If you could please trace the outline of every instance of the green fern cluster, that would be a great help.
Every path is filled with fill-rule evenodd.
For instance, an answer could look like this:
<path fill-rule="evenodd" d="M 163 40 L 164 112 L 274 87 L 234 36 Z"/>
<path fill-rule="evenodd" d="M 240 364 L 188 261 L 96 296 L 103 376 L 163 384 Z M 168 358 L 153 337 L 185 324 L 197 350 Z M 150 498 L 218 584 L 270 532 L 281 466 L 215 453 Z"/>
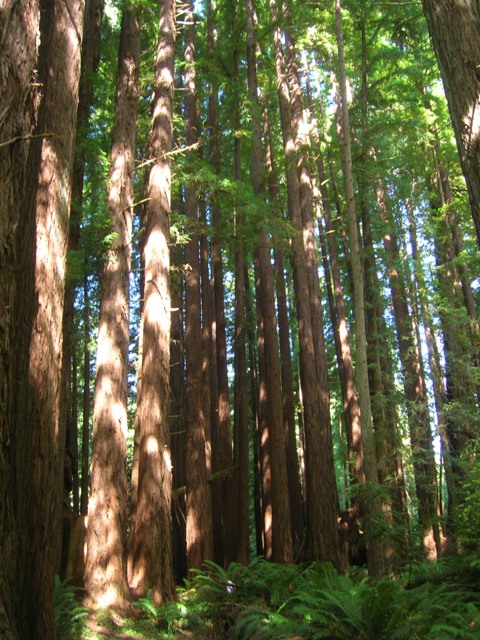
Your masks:
<path fill-rule="evenodd" d="M 56 626 L 60 640 L 81 640 L 86 624 L 86 618 L 88 611 L 80 602 L 78 597 L 79 591 L 68 579 L 62 582 L 58 576 L 55 576 L 54 583 L 54 613 Z"/>
<path fill-rule="evenodd" d="M 480 636 L 480 560 L 477 556 L 416 565 L 399 578 L 372 581 L 363 573 L 340 576 L 330 564 L 315 563 L 308 566 L 276 565 L 258 557 L 248 567 L 233 563 L 226 569 L 211 562 L 205 563 L 203 570 L 192 572 L 192 577 L 178 593 L 178 602 L 163 605 L 157 610 L 148 598 L 136 603 L 172 638 L 179 629 L 189 630 L 198 639 L 229 638 L 233 640 L 321 640 L 478 640 Z"/>

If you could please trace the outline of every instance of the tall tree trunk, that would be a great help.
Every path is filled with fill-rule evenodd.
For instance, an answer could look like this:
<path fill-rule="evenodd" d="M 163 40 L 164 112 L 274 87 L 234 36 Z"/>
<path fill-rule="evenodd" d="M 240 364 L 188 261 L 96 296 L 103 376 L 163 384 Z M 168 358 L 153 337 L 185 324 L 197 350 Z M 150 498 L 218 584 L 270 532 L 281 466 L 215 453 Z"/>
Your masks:
<path fill-rule="evenodd" d="M 169 215 L 171 208 L 171 168 L 169 154 L 172 144 L 175 19 L 175 0 L 159 0 L 159 33 L 155 65 L 155 87 L 150 155 L 154 160 L 149 177 L 147 210 L 145 224 L 144 269 L 144 298 L 141 375 L 140 394 L 138 398 L 136 422 L 139 447 L 137 502 L 129 544 L 129 552 L 132 558 L 132 573 L 129 577 L 130 588 L 137 594 L 145 595 L 150 588 L 155 603 L 174 598 L 174 588 L 172 561 L 171 476 L 170 439 L 168 414 L 170 398 L 169 390 L 170 295 Z"/>
<path fill-rule="evenodd" d="M 256 249 L 258 260 L 258 275 L 260 280 L 261 294 L 260 304 L 264 323 L 265 368 L 268 373 L 266 379 L 268 434 L 272 483 L 272 559 L 277 562 L 292 562 L 293 552 L 287 478 L 285 438 L 283 428 L 281 389 L 281 375 L 278 348 L 278 340 L 275 311 L 273 273 L 270 258 L 270 240 L 266 231 L 263 227 L 259 232 L 259 239 Z M 256 67 L 256 44 L 254 30 L 254 9 L 252 0 L 246 0 L 247 20 L 247 55 L 249 96 L 252 119 L 253 138 L 252 159 L 253 189 L 259 199 L 264 197 L 263 170 L 263 155 L 261 143 L 261 114 L 259 109 Z"/>
<path fill-rule="evenodd" d="M 285 30 L 286 52 L 292 121 L 292 130 L 295 142 L 297 171 L 299 176 L 299 193 L 305 251 L 307 263 L 308 286 L 315 348 L 315 353 L 321 421 L 319 432 L 321 440 L 319 467 L 320 482 L 323 487 L 323 492 L 314 498 L 318 501 L 322 515 L 323 529 L 322 552 L 324 557 L 340 567 L 337 520 L 338 500 L 333 452 L 332 431 L 330 412 L 330 398 L 322 303 L 319 278 L 316 239 L 314 229 L 312 186 L 309 170 L 309 159 L 310 147 L 309 128 L 304 108 L 299 76 L 297 54 L 292 30 L 289 24 L 289 9 L 284 2 L 284 14 L 287 19 Z"/>
<path fill-rule="evenodd" d="M 296 145 L 292 136 L 291 123 L 290 98 L 286 81 L 280 32 L 277 27 L 274 34 L 278 93 L 286 166 L 288 205 L 291 220 L 295 230 L 292 242 L 294 284 L 299 330 L 300 369 L 303 400 L 305 435 L 305 468 L 306 482 L 305 491 L 307 526 L 307 554 L 313 558 L 330 561 L 340 569 L 341 563 L 339 554 L 337 526 L 336 522 L 337 502 L 335 479 L 333 468 L 333 454 L 328 432 L 329 419 L 326 399 L 321 400 L 320 395 L 317 359 L 321 357 L 315 335 L 310 298 L 308 259 L 303 239 L 304 234 L 297 163 Z M 273 0 L 269 4 L 273 21 L 277 22 L 277 3 Z"/>
<path fill-rule="evenodd" d="M 327 179 L 320 147 L 320 139 L 313 107 L 307 68 L 307 93 L 312 123 L 312 131 L 316 147 L 317 171 L 322 203 L 322 211 L 325 223 L 325 231 L 324 236 L 327 244 L 329 261 L 331 271 L 340 347 L 339 353 L 340 357 L 339 368 L 342 379 L 343 399 L 345 420 L 349 450 L 348 454 L 350 471 L 353 482 L 365 483 L 365 478 L 362 441 L 361 436 L 360 408 L 358 400 L 354 374 L 347 319 L 337 247 L 335 239 L 335 230 L 333 226 L 330 200 L 327 188 Z M 322 232 L 322 226 L 320 218 L 318 221 L 320 233 Z"/>
<path fill-rule="evenodd" d="M 186 505 L 187 564 L 189 569 L 200 568 L 205 560 L 213 559 L 213 544 L 211 520 L 211 510 L 206 461 L 206 428 L 205 411 L 202 399 L 202 347 L 199 242 L 196 228 L 198 217 L 196 187 L 191 181 L 185 187 L 185 213 L 190 222 L 190 239 L 186 248 L 186 261 L 188 268 L 186 275 L 185 292 L 186 323 L 185 340 L 186 364 L 186 402 L 187 434 Z M 185 55 L 186 65 L 185 88 L 185 130 L 186 142 L 189 147 L 195 145 L 198 141 L 194 35 L 195 31 L 193 8 L 193 2 L 189 0 L 186 5 L 186 42 Z M 192 158 L 192 150 L 188 155 Z"/>
<path fill-rule="evenodd" d="M 61 421 L 65 423 L 66 433 L 65 486 L 62 506 L 64 513 L 62 556 L 57 572 L 63 576 L 66 568 L 68 543 L 72 527 L 80 510 L 78 455 L 78 428 L 76 359 L 74 335 L 76 314 L 75 299 L 80 282 L 78 276 L 70 274 L 66 284 L 63 322 L 62 391 L 61 406 L 62 414 Z M 98 51 L 100 40 L 100 27 L 104 5 L 99 0 L 89 0 L 85 3 L 84 24 L 84 34 L 82 46 L 76 138 L 73 165 L 70 225 L 68 253 L 78 252 L 80 244 L 80 230 L 82 213 L 85 155 L 82 139 L 86 134 L 93 97 L 93 79 L 98 60 Z M 73 500 L 72 511 L 65 510 L 65 505 L 69 505 L 69 488 L 67 484 L 71 477 Z M 87 509 L 88 496 L 86 496 L 85 513 Z"/>
<path fill-rule="evenodd" d="M 216 364 L 218 391 L 218 461 L 220 470 L 231 468 L 233 463 L 229 386 L 228 381 L 226 327 L 223 264 L 221 247 L 222 233 L 221 235 L 222 221 L 218 195 L 214 192 L 211 197 L 212 222 L 214 230 L 212 241 L 212 259 L 213 267 Z M 223 530 L 224 552 L 223 562 L 226 566 L 235 559 L 237 526 L 236 521 L 237 510 L 231 508 L 232 501 L 236 502 L 234 474 L 232 473 L 220 481 L 222 502 L 221 513 Z M 216 174 L 220 175 L 221 163 L 220 142 L 217 113 L 218 109 L 218 88 L 212 80 L 208 104 L 209 126 L 210 158 Z M 211 0 L 207 0 L 208 35 L 209 49 L 213 55 L 216 45 L 214 34 L 215 25 L 212 13 Z"/>
<path fill-rule="evenodd" d="M 90 448 L 90 426 L 91 404 L 91 383 L 90 340 L 90 306 L 88 276 L 84 273 L 83 286 L 83 322 L 84 334 L 83 338 L 84 344 L 83 375 L 82 410 L 82 438 L 81 461 L 81 487 L 80 514 L 86 517 L 88 510 L 88 505 L 90 485 L 90 466 L 89 462 Z"/>
<path fill-rule="evenodd" d="M 441 550 L 441 545 L 437 509 L 437 491 L 436 472 L 427 395 L 420 350 L 420 346 L 416 341 L 413 326 L 413 319 L 409 309 L 404 277 L 401 269 L 397 237 L 389 211 L 384 190 L 377 184 L 377 199 L 381 218 L 387 228 L 384 238 L 395 323 L 403 376 L 412 449 L 416 491 L 419 508 L 419 518 L 422 529 L 422 540 L 425 556 L 433 560 Z"/>
<path fill-rule="evenodd" d="M 480 80 L 477 71 L 480 65 L 480 8 L 477 0 L 460 0 L 440 2 L 433 0 L 423 0 L 423 7 L 443 81 L 458 151 L 469 194 L 471 209 L 478 243 L 480 247 Z"/>
<path fill-rule="evenodd" d="M 72 1 L 64 3 L 46 1 L 40 5 L 40 42 L 37 80 L 39 109 L 34 141 L 31 145 L 24 193 L 16 204 L 22 211 L 17 228 L 18 274 L 17 289 L 23 293 L 15 306 L 16 347 L 12 371 L 14 383 L 12 413 L 15 429 L 10 442 L 15 468 L 16 505 L 17 565 L 12 591 L 18 603 L 18 632 L 20 636 L 35 639 L 56 637 L 53 613 L 53 571 L 61 540 L 62 512 L 59 508 L 58 492 L 63 490 L 63 475 L 65 432 L 60 423 L 60 393 L 62 358 L 62 329 L 66 258 L 71 189 L 71 173 L 80 70 L 80 53 L 83 24 L 83 4 Z M 22 32 L 26 23 L 26 37 L 19 35 L 19 44 L 28 42 L 31 26 L 38 36 L 37 9 L 25 8 L 26 18 L 18 28 Z M 30 57 L 20 48 L 18 62 L 26 66 L 14 75 L 19 82 L 24 71 L 28 73 Z M 22 113 L 28 113 L 28 96 L 24 94 L 27 110 L 18 105 Z M 10 15 L 15 25 L 16 7 L 12 5 Z M 31 42 L 29 55 L 35 56 L 35 45 Z M 22 176 L 22 163 L 17 170 Z M 18 161 L 23 150 L 20 144 Z"/>
<path fill-rule="evenodd" d="M 247 333 L 246 300 L 247 284 L 245 280 L 245 262 L 242 223 L 235 201 L 234 206 L 235 267 L 234 344 L 234 460 L 237 497 L 237 542 L 236 561 L 247 565 L 249 559 L 250 505 L 249 422 L 249 412 L 247 350 Z M 241 179 L 241 138 L 235 135 L 233 154 L 233 178 L 238 184 Z M 241 127 L 240 118 L 239 99 L 234 114 L 234 130 L 239 131 Z M 238 81 L 238 60 L 236 55 L 234 61 L 234 76 Z M 232 33 L 236 30 L 237 14 L 233 10 Z M 250 375 L 251 387 L 255 386 L 255 369 L 253 367 Z M 257 395 L 255 388 L 251 398 L 256 399 Z M 254 512 L 259 501 L 254 499 Z M 257 461 L 254 454 L 254 466 Z"/>
<path fill-rule="evenodd" d="M 379 499 L 374 496 L 378 482 L 378 472 L 374 438 L 368 372 L 367 349 L 365 326 L 365 310 L 364 281 L 359 244 L 353 182 L 352 161 L 344 54 L 341 9 L 340 0 L 335 0 L 341 107 L 342 146 L 345 188 L 346 196 L 346 211 L 349 235 L 351 266 L 354 284 L 353 291 L 357 369 L 357 386 L 361 411 L 362 429 L 362 438 L 365 460 L 366 491 L 365 500 L 366 513 L 365 528 L 369 539 L 368 554 L 368 570 L 373 577 L 383 573 L 384 569 L 383 545 L 375 530 L 376 524 L 384 518 Z"/>
<path fill-rule="evenodd" d="M 173 491 L 186 485 L 186 441 L 184 348 L 183 323 L 183 274 L 184 254 L 182 245 L 176 245 L 172 247 L 171 261 L 172 265 L 171 274 L 171 302 L 170 379 L 170 418 L 172 461 Z M 173 562 L 175 578 L 178 583 L 187 576 L 186 554 L 185 501 L 185 492 L 180 492 L 172 502 L 173 546 Z M 174 202 L 173 209 L 180 209 L 180 202 L 176 207 Z"/>
<path fill-rule="evenodd" d="M 303 541 L 304 523 L 303 500 L 297 449 L 295 415 L 295 403 L 293 385 L 293 369 L 290 344 L 290 333 L 284 265 L 283 252 L 281 241 L 274 239 L 274 265 L 279 323 L 279 343 L 281 358 L 281 373 L 283 397 L 283 409 L 284 429 L 286 436 L 287 467 L 290 503 L 292 534 L 296 552 L 300 551 Z M 269 193 L 276 218 L 281 221 L 281 213 L 277 210 L 280 197 L 278 186 L 278 178 L 274 161 L 272 141 L 266 97 L 262 96 L 263 119 L 266 159 Z"/>
<path fill-rule="evenodd" d="M 0 636 L 6 640 L 17 640 L 21 630 L 24 638 L 28 635 L 31 621 L 22 620 L 25 606 L 30 616 L 37 595 L 34 589 L 22 594 L 22 580 L 19 572 L 18 557 L 20 538 L 30 537 L 29 521 L 16 521 L 14 493 L 11 489 L 16 486 L 16 469 L 11 454 L 11 447 L 16 437 L 16 430 L 21 426 L 24 431 L 23 438 L 30 438 L 28 425 L 17 424 L 13 418 L 15 406 L 15 363 L 27 356 L 28 342 L 23 342 L 24 357 L 19 351 L 15 328 L 16 308 L 27 293 L 16 280 L 16 266 L 21 247 L 25 237 L 17 236 L 23 225 L 19 215 L 19 206 L 33 176 L 28 174 L 27 166 L 31 146 L 37 147 L 38 141 L 29 139 L 35 128 L 35 92 L 31 85 L 37 62 L 40 9 L 38 2 L 12 1 L 3 4 L 0 13 L 1 52 L 3 72 L 0 81 L 0 110 L 3 115 L 0 137 L 0 402 L 0 467 L 1 471 L 0 494 L 0 554 L 2 558 L 0 565 Z M 52 609 L 51 602 L 46 615 L 51 621 Z M 25 548 L 30 560 L 33 548 Z M 30 236 L 35 232 L 31 223 Z M 30 247 L 34 259 L 33 241 Z M 27 500 L 28 493 L 19 497 Z M 22 374 L 26 379 L 25 364 Z M 31 488 L 27 479 L 27 492 Z M 30 263 L 29 274 L 34 269 Z"/>
<path fill-rule="evenodd" d="M 122 16 L 117 76 L 115 125 L 113 130 L 107 202 L 107 209 L 114 238 L 106 254 L 101 280 L 101 292 L 93 425 L 91 480 L 91 493 L 88 510 L 87 541 L 87 558 L 85 570 L 85 584 L 88 594 L 87 601 L 90 607 L 125 607 L 129 599 L 126 562 L 127 522 L 127 496 L 126 453 L 128 382 L 129 310 L 129 283 L 131 264 L 131 245 L 134 183 L 135 138 L 140 50 L 140 28 L 137 13 L 127 6 Z"/>
<path fill-rule="evenodd" d="M 439 350 L 434 328 L 430 305 L 425 292 L 427 291 L 423 269 L 423 263 L 417 239 L 416 223 L 412 205 L 407 202 L 407 212 L 409 224 L 409 231 L 417 294 L 417 299 L 420 309 L 424 327 L 430 371 L 432 378 L 433 393 L 438 422 L 437 428 L 442 444 L 442 457 L 444 464 L 446 482 L 448 494 L 448 515 L 445 525 L 445 532 L 448 537 L 452 533 L 450 517 L 457 503 L 457 496 L 456 483 L 458 479 L 453 467 L 451 444 L 446 425 L 445 407 L 447 402 L 444 373 L 442 368 Z"/>

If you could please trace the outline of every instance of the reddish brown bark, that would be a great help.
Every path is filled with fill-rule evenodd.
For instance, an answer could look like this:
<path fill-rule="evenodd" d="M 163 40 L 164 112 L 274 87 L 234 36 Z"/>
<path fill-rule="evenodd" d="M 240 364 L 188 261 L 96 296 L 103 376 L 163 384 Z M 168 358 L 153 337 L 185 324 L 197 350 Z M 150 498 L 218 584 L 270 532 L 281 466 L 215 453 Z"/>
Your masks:
<path fill-rule="evenodd" d="M 189 569 L 200 568 L 205 560 L 213 559 L 213 547 L 210 494 L 208 483 L 206 452 L 206 422 L 204 405 L 202 395 L 202 375 L 201 286 L 199 252 L 199 240 L 196 228 L 198 217 L 198 209 L 195 184 L 191 182 L 185 186 L 185 213 L 190 222 L 190 239 L 186 247 L 186 257 L 187 269 L 185 287 L 185 300 L 186 406 L 187 436 L 186 505 L 187 564 Z M 195 68 L 195 47 L 194 43 L 195 27 L 193 11 L 193 2 L 189 1 L 186 8 L 187 12 L 186 46 L 185 51 L 186 70 L 185 81 L 185 133 L 187 146 L 191 147 L 198 142 L 197 115 L 197 102 Z M 189 151 L 189 158 L 193 159 L 194 152 Z"/>
<path fill-rule="evenodd" d="M 149 177 L 147 210 L 145 223 L 144 270 L 144 300 L 140 394 L 138 398 L 136 424 L 139 447 L 137 500 L 129 546 L 131 570 L 129 584 L 134 593 L 144 595 L 150 588 L 155 603 L 174 598 L 174 587 L 172 561 L 171 480 L 170 439 L 168 415 L 170 398 L 169 391 L 170 293 L 169 272 L 170 266 L 169 243 L 169 228 L 171 169 L 168 153 L 172 146 L 174 48 L 175 34 L 174 0 L 162 0 L 159 4 L 159 33 L 155 65 L 155 87 L 150 155 L 154 160 Z"/>
<path fill-rule="evenodd" d="M 258 274 L 261 298 L 259 302 L 262 312 L 264 328 L 263 327 L 266 379 L 266 388 L 269 452 L 272 487 L 272 559 L 277 562 L 292 562 L 293 556 L 286 462 L 285 438 L 283 426 L 280 365 L 278 351 L 278 340 L 274 296 L 273 273 L 270 258 L 270 240 L 263 226 L 259 230 L 259 238 L 256 250 L 258 261 Z M 264 198 L 263 171 L 263 153 L 261 145 L 261 124 L 258 97 L 258 89 L 256 73 L 256 46 L 254 30 L 254 10 L 252 0 L 246 0 L 247 18 L 247 55 L 249 95 L 252 118 L 253 145 L 252 150 L 252 171 L 254 193 L 260 198 Z"/>
<path fill-rule="evenodd" d="M 127 8 L 122 15 L 117 82 L 115 123 L 112 138 L 111 162 L 107 197 L 107 210 L 110 218 L 111 232 L 116 235 L 106 254 L 102 275 L 93 425 L 91 481 L 91 493 L 88 510 L 87 541 L 87 558 L 84 577 L 88 595 L 87 602 L 90 607 L 125 607 L 129 599 L 126 564 L 127 510 L 126 442 L 127 424 L 129 317 L 129 282 L 131 262 L 131 247 L 136 114 L 137 108 L 140 49 L 139 43 L 140 29 L 137 15 Z"/>

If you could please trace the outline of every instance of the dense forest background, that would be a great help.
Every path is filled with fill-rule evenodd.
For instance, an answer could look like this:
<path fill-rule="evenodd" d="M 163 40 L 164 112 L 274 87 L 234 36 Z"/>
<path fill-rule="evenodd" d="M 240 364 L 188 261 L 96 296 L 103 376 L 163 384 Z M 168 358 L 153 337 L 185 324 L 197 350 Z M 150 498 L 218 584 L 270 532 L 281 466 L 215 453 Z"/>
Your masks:
<path fill-rule="evenodd" d="M 347 0 L 334 2 L 121 0 L 16 0 L 3 3 L 0 16 L 0 635 L 5 639 L 58 637 L 54 617 L 55 575 L 84 587 L 87 610 L 130 611 L 131 601 L 148 597 L 155 608 L 174 600 L 176 587 L 206 566 L 215 567 L 217 583 L 231 580 L 222 568 L 247 566 L 259 556 L 276 565 L 325 563 L 341 576 L 364 566 L 371 581 L 393 579 L 414 563 L 468 554 L 478 546 L 479 409 L 480 183 L 480 12 L 475 0 L 406 2 Z"/>

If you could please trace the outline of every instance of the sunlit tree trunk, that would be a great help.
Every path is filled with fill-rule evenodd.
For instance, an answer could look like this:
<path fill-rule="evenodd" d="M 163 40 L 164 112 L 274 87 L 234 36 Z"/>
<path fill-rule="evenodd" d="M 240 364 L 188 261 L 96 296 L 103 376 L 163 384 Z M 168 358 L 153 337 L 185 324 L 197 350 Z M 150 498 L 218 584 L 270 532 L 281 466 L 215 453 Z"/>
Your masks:
<path fill-rule="evenodd" d="M 480 65 L 480 8 L 477 0 L 446 0 L 442 2 L 435 0 L 423 0 L 423 7 L 443 81 L 458 151 L 469 194 L 471 210 L 476 232 L 477 242 L 480 247 L 480 81 L 477 71 Z"/>
<path fill-rule="evenodd" d="M 437 486 L 433 444 L 423 366 L 419 345 L 416 340 L 413 319 L 408 302 L 404 276 L 401 265 L 396 231 L 389 211 L 385 191 L 377 184 L 377 199 L 381 218 L 385 225 L 384 241 L 397 337 L 403 377 L 412 449 L 416 491 L 419 508 L 419 518 L 422 529 L 422 540 L 426 558 L 433 559 L 440 553 L 441 547 L 437 508 Z"/>
<path fill-rule="evenodd" d="M 137 106 L 140 48 L 139 43 L 140 31 L 138 17 L 134 11 L 128 8 L 123 11 L 117 77 L 115 126 L 113 132 L 107 200 L 107 207 L 113 238 L 105 256 L 101 281 L 101 292 L 93 425 L 91 483 L 91 493 L 88 510 L 87 541 L 87 558 L 84 578 L 88 595 L 87 602 L 91 608 L 125 606 L 129 599 L 126 562 L 127 522 L 127 504 L 126 445 L 127 425 L 129 318 L 129 282 L 131 263 L 132 211 L 134 186 L 135 132 Z"/>
<path fill-rule="evenodd" d="M 317 171 L 325 228 L 324 234 L 331 272 L 335 304 L 336 321 L 339 345 L 339 367 L 342 380 L 344 411 L 349 451 L 348 453 L 350 472 L 353 482 L 365 483 L 365 477 L 361 431 L 360 408 L 357 395 L 344 297 L 337 247 L 332 219 L 330 199 L 327 188 L 327 178 L 320 146 L 320 140 L 316 118 L 314 113 L 307 68 L 307 93 L 312 123 L 312 133 L 316 146 L 316 157 Z M 322 224 L 320 218 L 318 222 L 320 231 L 322 230 Z"/>
<path fill-rule="evenodd" d="M 172 145 L 174 48 L 175 36 L 175 0 L 159 0 L 159 30 L 155 66 L 155 86 L 150 155 L 154 161 L 149 175 L 148 194 L 149 198 L 146 211 L 144 257 L 144 307 L 142 323 L 142 357 L 140 374 L 141 382 L 137 406 L 136 426 L 139 431 L 137 438 L 139 443 L 138 482 L 136 509 L 129 543 L 132 571 L 128 583 L 135 594 L 144 595 L 150 588 L 155 603 L 173 598 L 174 588 L 172 563 L 171 476 L 170 437 L 168 420 L 170 397 L 169 391 L 170 294 L 169 216 L 171 208 L 171 168 L 168 154 Z"/>
<path fill-rule="evenodd" d="M 61 509 L 72 488 L 72 511 L 65 513 L 61 564 L 57 572 L 63 576 L 66 561 L 65 552 L 72 526 L 80 512 L 80 487 L 78 463 L 78 421 L 76 359 L 74 334 L 76 314 L 75 307 L 75 297 L 81 281 L 77 274 L 71 274 L 66 283 L 63 326 L 62 391 L 61 407 L 62 413 L 61 421 L 65 424 L 66 433 L 65 485 L 61 500 Z M 85 156 L 82 140 L 86 133 L 93 96 L 93 80 L 98 60 L 98 51 L 100 40 L 100 27 L 103 9 L 103 4 L 96 0 L 90 0 L 85 3 L 84 24 L 84 34 L 82 46 L 81 70 L 75 151 L 73 163 L 71 209 L 68 251 L 74 253 L 79 250 L 81 218 L 82 214 Z M 86 514 L 88 498 L 87 494 L 84 513 Z M 71 476 L 71 487 L 67 485 Z"/>
<path fill-rule="evenodd" d="M 15 336 L 15 347 L 10 363 L 12 374 L 10 415 L 14 428 L 7 437 L 15 498 L 11 534 L 16 537 L 16 547 L 9 547 L 13 539 L 2 536 L 2 558 L 10 552 L 16 563 L 7 592 L 14 598 L 15 610 L 10 610 L 15 631 L 22 638 L 56 638 L 53 608 L 53 574 L 61 540 L 63 512 L 59 509 L 58 490 L 63 487 L 63 474 L 65 433 L 60 422 L 60 403 L 65 275 L 71 190 L 71 173 L 80 71 L 80 53 L 83 25 L 83 4 L 75 1 L 63 3 L 47 1 L 39 5 L 12 4 L 2 16 L 10 22 L 2 25 L 2 54 L 4 58 L 2 80 L 2 111 L 5 115 L 7 137 L 13 123 L 15 136 L 35 136 L 28 145 L 28 138 L 15 141 L 4 139 L 7 162 L 1 166 L 7 183 L 1 189 L 1 220 L 2 254 L 6 251 L 4 240 L 16 255 L 15 288 L 19 295 L 15 297 L 13 287 L 9 289 L 12 307 L 11 327 Z M 31 128 L 34 103 L 38 106 L 35 131 Z M 40 41 L 37 59 L 37 37 Z M 33 76 L 34 65 L 39 73 Z"/>
<path fill-rule="evenodd" d="M 309 155 L 311 151 L 309 132 L 309 126 L 303 104 L 302 90 L 299 77 L 297 53 L 292 30 L 289 19 L 289 8 L 284 2 L 283 10 L 286 21 L 285 31 L 287 70 L 287 77 L 290 93 L 292 131 L 295 143 L 297 171 L 299 178 L 299 193 L 308 281 L 308 285 L 314 341 L 321 422 L 319 426 L 319 434 L 321 441 L 319 468 L 320 483 L 325 490 L 315 498 L 319 503 L 323 523 L 322 556 L 333 562 L 336 566 L 340 567 L 337 520 L 338 500 L 333 453 L 332 430 L 330 411 L 330 398 L 322 303 L 318 269 L 317 246 L 314 228 L 314 220 L 312 186 L 309 169 Z"/>

